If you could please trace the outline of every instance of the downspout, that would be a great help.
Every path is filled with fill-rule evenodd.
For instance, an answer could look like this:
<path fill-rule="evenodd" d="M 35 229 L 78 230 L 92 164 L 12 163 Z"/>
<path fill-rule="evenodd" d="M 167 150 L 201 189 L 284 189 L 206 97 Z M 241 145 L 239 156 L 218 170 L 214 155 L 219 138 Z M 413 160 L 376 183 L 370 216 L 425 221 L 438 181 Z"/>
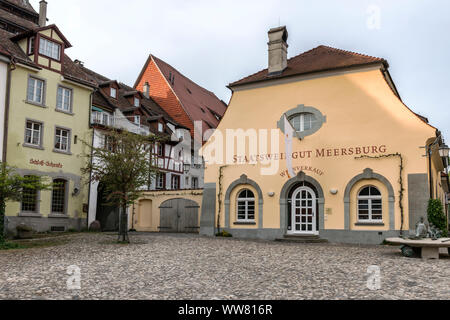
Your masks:
<path fill-rule="evenodd" d="M 88 196 L 88 207 L 86 221 L 87 224 L 86 224 L 88 231 L 89 229 L 89 212 L 91 196 L 91 187 L 92 181 L 91 183 L 92 177 L 92 170 L 91 170 L 89 179 Z M 90 128 L 91 119 L 93 96 L 95 92 L 94 90 L 90 95 L 89 115 L 88 123 Z M 93 127 L 92 134 L 92 138 L 91 145 L 93 148 L 94 144 L 95 130 Z M 91 149 L 91 156 L 90 161 L 92 161 L 93 151 L 92 147 Z"/>
<path fill-rule="evenodd" d="M 5 111 L 4 128 L 3 147 L 2 162 L 6 163 L 7 157 L 7 144 L 8 136 L 9 116 L 10 100 L 11 80 L 11 76 L 12 70 L 16 69 L 15 68 L 13 60 L 11 60 L 9 66 L 8 64 L 7 79 L 6 87 L 5 104 Z"/>
<path fill-rule="evenodd" d="M 433 199 L 433 183 L 432 166 L 432 149 L 429 145 L 428 156 L 429 175 L 430 199 Z"/>

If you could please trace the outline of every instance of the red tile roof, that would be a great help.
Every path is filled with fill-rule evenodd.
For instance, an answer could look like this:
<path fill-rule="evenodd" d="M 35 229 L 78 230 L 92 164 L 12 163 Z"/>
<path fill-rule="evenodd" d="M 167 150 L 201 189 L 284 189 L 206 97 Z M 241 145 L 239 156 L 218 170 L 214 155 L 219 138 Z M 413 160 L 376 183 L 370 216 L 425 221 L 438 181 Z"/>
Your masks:
<path fill-rule="evenodd" d="M 33 7 L 29 2 L 29 0 L 2 0 L 5 2 L 10 3 L 25 10 L 30 12 L 31 13 L 36 15 L 37 13 Z"/>
<path fill-rule="evenodd" d="M 268 75 L 268 69 L 265 69 L 238 81 L 231 83 L 229 87 L 258 82 L 281 78 L 292 76 L 312 73 L 324 71 L 329 71 L 343 68 L 381 63 L 387 67 L 388 63 L 385 59 L 373 57 L 349 51 L 334 48 L 322 45 L 288 60 L 287 68 L 279 75 Z"/>
<path fill-rule="evenodd" d="M 151 60 L 156 64 L 181 103 L 184 110 L 192 122 L 201 120 L 213 127 L 216 128 L 220 121 L 215 116 L 223 117 L 227 107 L 225 103 L 218 98 L 215 94 L 200 86 L 182 74 L 176 69 L 167 63 L 151 54 L 136 82 L 135 87 L 137 87 L 146 70 Z"/>
<path fill-rule="evenodd" d="M 4 20 L 19 26 L 20 27 L 24 29 L 30 29 L 38 27 L 38 25 L 31 21 L 20 17 L 12 13 L 5 10 L 0 9 L 0 20 Z"/>
<path fill-rule="evenodd" d="M 112 98 L 101 91 L 103 90 L 97 90 L 93 97 L 93 104 L 111 108 L 117 108 L 125 113 L 131 113 L 141 108 L 145 110 L 145 115 L 142 116 L 143 120 L 153 120 L 154 117 L 162 118 L 180 128 L 180 124 L 173 120 L 153 99 L 144 97 L 141 93 L 126 85 L 110 79 L 81 65 L 80 67 L 89 78 L 100 86 L 110 83 L 116 83 L 119 89 L 117 99 Z M 128 98 L 133 91 L 135 94 L 139 94 L 141 98 L 141 102 L 140 107 L 135 107 Z"/>

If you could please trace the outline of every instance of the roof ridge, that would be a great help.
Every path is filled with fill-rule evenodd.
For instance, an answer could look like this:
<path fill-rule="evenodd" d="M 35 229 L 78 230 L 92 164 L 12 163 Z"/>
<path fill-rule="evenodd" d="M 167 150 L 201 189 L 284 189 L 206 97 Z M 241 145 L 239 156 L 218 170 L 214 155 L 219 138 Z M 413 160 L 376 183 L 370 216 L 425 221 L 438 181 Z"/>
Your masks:
<path fill-rule="evenodd" d="M 331 51 L 337 54 L 345 55 L 349 55 L 356 58 L 357 57 L 367 59 L 373 61 L 367 61 L 366 63 L 374 63 L 377 61 L 387 64 L 389 63 L 385 59 L 355 52 L 336 48 L 326 45 L 319 45 L 309 50 L 292 57 L 287 60 L 287 68 L 282 72 L 289 71 L 295 71 L 295 64 L 301 62 L 301 58 L 310 55 L 318 50 L 323 49 Z M 269 69 L 266 67 L 239 80 L 232 82 L 228 87 L 241 84 L 246 82 L 250 79 L 255 77 L 259 75 L 261 77 L 263 76 L 262 73 L 266 72 Z M 267 75 L 266 79 L 256 80 L 254 81 L 270 80 Z M 283 77 L 283 74 L 279 76 L 275 76 L 273 79 Z M 354 65 L 360 65 L 365 64 L 361 62 Z M 294 64 L 294 66 L 291 65 Z"/>
<path fill-rule="evenodd" d="M 330 46 L 324 45 L 322 45 L 318 47 L 323 47 L 327 48 L 340 52 L 351 54 L 367 58 L 376 59 L 385 61 L 387 61 L 383 58 L 372 56 L 365 54 L 360 53 L 353 51 L 336 48 Z"/>

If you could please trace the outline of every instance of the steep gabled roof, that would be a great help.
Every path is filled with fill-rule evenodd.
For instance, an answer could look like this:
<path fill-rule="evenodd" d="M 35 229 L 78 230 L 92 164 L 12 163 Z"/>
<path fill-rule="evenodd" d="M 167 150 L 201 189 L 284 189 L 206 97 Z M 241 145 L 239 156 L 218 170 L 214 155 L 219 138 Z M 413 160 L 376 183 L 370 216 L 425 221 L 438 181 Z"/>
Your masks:
<path fill-rule="evenodd" d="M 287 67 L 281 74 L 275 75 L 269 75 L 268 69 L 265 69 L 238 81 L 232 83 L 228 86 L 231 87 L 275 79 L 299 75 L 325 71 L 330 71 L 343 68 L 376 64 L 383 64 L 388 68 L 388 64 L 385 59 L 373 57 L 349 51 L 342 50 L 322 45 L 311 50 L 301 54 L 288 60 Z"/>
<path fill-rule="evenodd" d="M 219 99 L 215 94 L 200 86 L 182 74 L 176 69 L 167 63 L 153 55 L 150 55 L 139 76 L 134 86 L 137 87 L 149 64 L 153 60 L 179 100 L 184 110 L 191 120 L 193 122 L 197 120 L 202 120 L 207 123 L 211 124 L 212 128 L 216 128 L 220 122 L 215 115 L 217 115 L 221 118 L 225 113 L 227 106 L 224 102 Z"/>
<path fill-rule="evenodd" d="M 17 36 L 2 29 L 0 29 L 0 51 L 7 55 L 11 57 L 14 63 L 21 63 L 25 65 L 33 67 L 37 69 L 42 69 L 39 65 L 35 64 L 24 51 L 20 48 L 18 44 L 11 39 L 15 38 Z M 69 80 L 77 82 L 81 84 L 86 85 L 92 87 L 96 87 L 95 83 L 90 81 L 90 80 L 80 67 L 71 60 L 70 57 L 65 54 L 62 60 L 62 70 L 61 74 Z"/>
<path fill-rule="evenodd" d="M 51 29 L 57 33 L 57 34 L 61 39 L 64 43 L 66 49 L 72 47 L 70 43 L 59 29 L 55 24 L 54 24 L 46 26 L 34 28 L 22 33 L 16 35 L 11 38 L 12 41 L 17 41 L 24 38 L 31 36 L 36 33 L 46 30 Z"/>
<path fill-rule="evenodd" d="M 132 112 L 141 108 L 146 113 L 145 120 L 151 119 L 156 116 L 164 118 L 166 121 L 171 123 L 178 127 L 182 127 L 175 121 L 151 98 L 147 98 L 133 88 L 127 85 L 108 78 L 83 66 L 80 66 L 90 79 L 92 81 L 96 82 L 99 86 L 111 83 L 116 83 L 119 88 L 117 98 L 117 100 L 105 94 L 99 89 L 94 95 L 93 102 L 101 106 L 108 106 L 120 109 L 122 112 L 127 113 Z M 132 93 L 141 95 L 141 103 L 140 107 L 135 107 L 128 99 Z"/>
<path fill-rule="evenodd" d="M 29 0 L 2 0 L 2 2 L 10 3 L 11 4 L 25 10 L 34 15 L 36 15 L 38 14 L 33 7 L 29 2 Z"/>
<path fill-rule="evenodd" d="M 31 21 L 18 16 L 12 13 L 5 10 L 0 9 L 0 20 L 7 21 L 7 22 L 17 26 L 24 31 L 28 29 L 32 29 L 38 27 L 38 25 Z"/>

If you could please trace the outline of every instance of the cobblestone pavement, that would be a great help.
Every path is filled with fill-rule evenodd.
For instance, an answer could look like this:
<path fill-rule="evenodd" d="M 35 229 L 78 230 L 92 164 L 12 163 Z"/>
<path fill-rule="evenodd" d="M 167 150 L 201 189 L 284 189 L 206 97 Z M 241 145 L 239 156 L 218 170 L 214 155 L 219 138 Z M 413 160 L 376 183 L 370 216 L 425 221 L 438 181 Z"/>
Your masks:
<path fill-rule="evenodd" d="M 343 245 L 319 244 L 308 245 L 229 239 L 213 239 L 190 235 L 140 234 L 131 236 L 133 244 L 127 246 L 113 244 L 114 236 L 103 234 L 79 234 L 70 236 L 69 243 L 56 247 L 0 252 L 0 299 L 210 299 L 437 299 L 450 299 L 450 257 L 444 255 L 441 260 L 426 261 L 404 258 L 397 247 L 369 246 L 364 247 Z M 367 268 L 372 265 L 380 266 L 381 273 L 381 289 L 377 291 L 367 289 Z M 67 290 L 67 267 L 75 265 L 81 269 L 81 290 Z"/>

